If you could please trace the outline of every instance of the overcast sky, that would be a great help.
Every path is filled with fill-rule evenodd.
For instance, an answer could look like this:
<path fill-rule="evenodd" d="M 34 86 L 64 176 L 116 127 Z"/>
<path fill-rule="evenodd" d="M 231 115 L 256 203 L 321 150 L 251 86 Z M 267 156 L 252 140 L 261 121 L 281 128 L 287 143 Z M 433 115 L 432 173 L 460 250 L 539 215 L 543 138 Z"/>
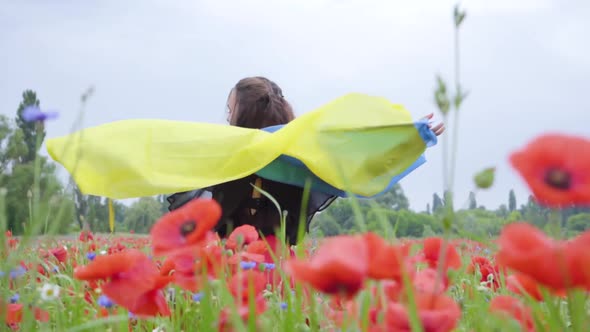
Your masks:
<path fill-rule="evenodd" d="M 265 75 L 277 82 L 300 115 L 346 93 L 357 92 L 383 96 L 408 108 L 416 119 L 436 110 L 432 97 L 437 72 L 452 80 L 453 66 L 453 35 L 452 12 L 454 1 L 334 0 L 211 0 L 187 1 L 164 0 L 40 1 L 4 1 L 0 9 L 0 113 L 13 116 L 25 89 L 35 89 L 43 108 L 60 110 L 62 118 L 47 125 L 48 137 L 67 134 L 77 114 L 80 94 L 91 84 L 96 89 L 86 111 L 84 127 L 93 126 L 122 119 L 151 118 L 223 123 L 225 102 L 229 90 L 242 76 Z M 498 174 L 495 188 L 477 194 L 478 202 L 490 208 L 506 203 L 509 189 L 515 188 L 520 205 L 528 194 L 527 188 L 507 163 L 507 155 L 537 135 L 550 131 L 589 135 L 590 111 L 590 1 L 510 0 L 470 0 L 461 2 L 468 13 L 461 32 L 462 83 L 470 92 L 461 114 L 456 186 L 458 203 L 464 203 L 473 186 L 472 175 L 483 167 L 496 166 Z M 428 163 L 403 180 L 402 185 L 411 202 L 411 209 L 423 210 L 435 191 L 441 193 L 441 143 L 427 151 Z"/>

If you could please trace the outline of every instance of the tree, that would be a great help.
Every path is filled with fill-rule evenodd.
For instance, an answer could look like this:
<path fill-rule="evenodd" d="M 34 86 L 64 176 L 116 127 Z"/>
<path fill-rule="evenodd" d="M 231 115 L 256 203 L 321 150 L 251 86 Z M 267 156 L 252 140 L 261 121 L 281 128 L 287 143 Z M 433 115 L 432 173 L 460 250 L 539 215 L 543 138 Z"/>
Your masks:
<path fill-rule="evenodd" d="M 509 204 L 508 208 L 510 212 L 516 210 L 517 203 L 515 194 L 513 189 L 511 189 L 509 193 Z"/>
<path fill-rule="evenodd" d="M 469 194 L 469 209 L 472 210 L 473 210 L 477 208 L 477 203 L 475 195 L 475 193 L 471 191 Z"/>
<path fill-rule="evenodd" d="M 317 226 L 323 235 L 323 236 L 328 237 L 338 235 L 342 233 L 340 226 L 337 221 L 333 218 L 327 218 L 322 221 L 322 222 L 317 224 Z"/>
<path fill-rule="evenodd" d="M 577 232 L 583 232 L 589 229 L 590 229 L 590 213 L 582 213 L 572 216 L 567 219 L 567 228 L 570 230 Z"/>
<path fill-rule="evenodd" d="M 128 230 L 132 230 L 138 233 L 148 233 L 153 225 L 162 215 L 160 202 L 154 197 L 142 197 L 128 208 L 124 219 L 124 223 Z"/>
<path fill-rule="evenodd" d="M 409 202 L 402 188 L 399 184 L 395 184 L 394 186 L 385 193 L 375 198 L 375 202 L 381 206 L 389 208 L 394 210 L 409 209 Z"/>
<path fill-rule="evenodd" d="M 12 230 L 14 234 L 21 234 L 26 224 L 30 228 L 33 222 L 30 218 L 30 206 L 35 175 L 33 162 L 25 164 L 17 164 L 13 166 L 10 174 L 5 174 L 0 184 L 3 187 L 7 189 L 6 202 L 6 216 L 8 229 Z M 49 213 L 53 213 L 55 208 L 67 199 L 64 195 L 61 184 L 55 173 L 55 164 L 51 163 L 44 157 L 40 157 L 41 169 L 39 176 L 39 202 L 38 211 L 39 215 L 46 217 Z M 51 219 L 51 224 L 59 231 L 63 230 L 62 220 Z M 63 217 L 69 219 L 66 224 L 72 221 L 73 211 L 71 215 Z M 35 220 L 37 223 L 41 220 Z"/>
<path fill-rule="evenodd" d="M 439 209 L 443 207 L 443 203 L 441 198 L 439 197 L 437 193 L 434 193 L 433 195 L 432 212 L 434 213 L 438 211 Z"/>
<path fill-rule="evenodd" d="M 501 204 L 497 210 L 496 209 L 496 213 L 499 217 L 504 219 L 507 218 L 510 212 L 509 211 L 505 204 Z"/>
<path fill-rule="evenodd" d="M 73 179 L 69 179 L 74 189 L 74 195 L 75 209 L 76 219 L 81 230 L 91 226 L 85 221 L 85 219 L 88 213 L 88 201 L 85 195 L 81 192 L 79 188 Z"/>
<path fill-rule="evenodd" d="M 16 122 L 17 127 L 22 131 L 23 137 L 23 141 L 27 148 L 27 152 L 20 157 L 19 163 L 23 163 L 32 162 L 35 158 L 40 147 L 40 143 L 44 140 L 46 133 L 42 122 L 32 122 L 26 121 L 23 117 L 23 112 L 26 107 L 31 106 L 35 106 L 39 107 L 40 101 L 38 100 L 35 92 L 31 90 L 27 90 L 23 92 L 23 100 L 20 104 L 17 111 Z"/>

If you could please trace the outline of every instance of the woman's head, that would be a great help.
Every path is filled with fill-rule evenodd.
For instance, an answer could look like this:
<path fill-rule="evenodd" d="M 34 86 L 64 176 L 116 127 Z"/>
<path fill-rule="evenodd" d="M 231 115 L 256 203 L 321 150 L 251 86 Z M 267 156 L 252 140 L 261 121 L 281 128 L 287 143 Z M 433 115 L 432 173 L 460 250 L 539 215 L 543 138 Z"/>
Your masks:
<path fill-rule="evenodd" d="M 295 118 L 290 104 L 284 99 L 281 88 L 277 84 L 266 78 L 262 77 L 248 77 L 239 81 L 231 91 L 227 101 L 228 113 L 228 121 L 230 125 L 241 127 L 258 129 L 276 125 L 286 124 Z"/>

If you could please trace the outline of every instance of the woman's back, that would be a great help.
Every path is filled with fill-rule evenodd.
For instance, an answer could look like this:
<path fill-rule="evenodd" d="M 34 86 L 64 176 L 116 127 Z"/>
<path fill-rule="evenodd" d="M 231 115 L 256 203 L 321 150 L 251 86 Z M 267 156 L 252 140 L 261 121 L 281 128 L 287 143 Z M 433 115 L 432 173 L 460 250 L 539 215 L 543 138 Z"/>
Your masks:
<path fill-rule="evenodd" d="M 216 200 L 221 204 L 223 212 L 222 218 L 216 227 L 220 236 L 224 237 L 236 227 L 247 224 L 252 225 L 264 235 L 272 235 L 279 231 L 281 222 L 279 210 L 272 201 L 255 188 L 260 188 L 271 196 L 279 204 L 282 211 L 286 211 L 286 236 L 289 243 L 296 243 L 301 217 L 304 188 L 264 179 L 254 174 L 244 178 L 220 184 L 210 188 L 172 195 L 167 199 L 170 203 L 170 210 L 176 209 L 191 199 L 199 197 L 208 192 Z M 227 103 L 228 121 L 230 125 L 247 128 L 260 129 L 277 125 L 284 125 L 293 120 L 294 116 L 291 106 L 285 99 L 279 86 L 264 77 L 251 77 L 240 80 L 231 91 Z M 309 231 L 309 225 L 314 214 L 326 207 L 336 198 L 327 194 L 312 192 L 309 197 L 305 214 L 303 218 L 305 232 Z"/>

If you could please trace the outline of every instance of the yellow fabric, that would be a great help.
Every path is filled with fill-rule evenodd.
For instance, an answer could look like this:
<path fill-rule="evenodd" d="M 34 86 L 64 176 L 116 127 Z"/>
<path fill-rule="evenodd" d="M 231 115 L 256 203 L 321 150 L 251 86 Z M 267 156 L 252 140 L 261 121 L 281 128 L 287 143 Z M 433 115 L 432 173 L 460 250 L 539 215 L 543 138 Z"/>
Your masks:
<path fill-rule="evenodd" d="M 111 199 L 108 199 L 109 218 L 109 222 L 110 232 L 113 233 L 114 231 L 114 226 L 115 218 L 113 204 Z"/>
<path fill-rule="evenodd" d="M 201 188 L 245 177 L 261 169 L 282 154 L 298 158 L 319 177 L 336 188 L 365 196 L 371 196 L 385 189 L 392 177 L 401 173 L 423 153 L 426 147 L 415 126 L 409 113 L 403 106 L 391 103 L 384 98 L 354 93 L 339 98 L 299 117 L 275 133 L 224 125 L 148 119 L 118 121 L 82 130 L 67 136 L 49 139 L 46 145 L 52 158 L 63 165 L 72 175 L 83 193 L 119 199 L 171 193 Z"/>

